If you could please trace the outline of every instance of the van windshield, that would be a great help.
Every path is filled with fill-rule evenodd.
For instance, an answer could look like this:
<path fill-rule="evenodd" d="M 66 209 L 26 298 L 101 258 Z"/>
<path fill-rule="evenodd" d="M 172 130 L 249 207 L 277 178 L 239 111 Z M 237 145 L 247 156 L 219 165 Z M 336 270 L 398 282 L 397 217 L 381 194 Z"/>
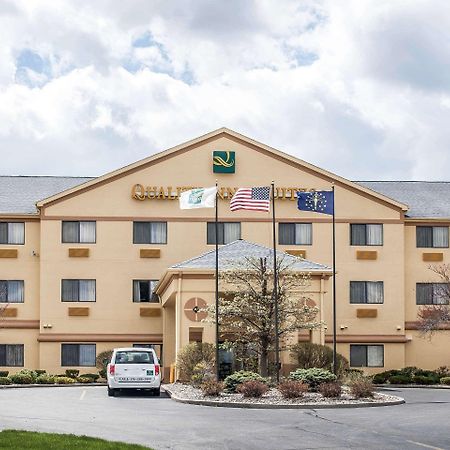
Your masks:
<path fill-rule="evenodd" d="M 115 364 L 154 364 L 153 353 L 144 351 L 120 351 L 116 353 Z"/>

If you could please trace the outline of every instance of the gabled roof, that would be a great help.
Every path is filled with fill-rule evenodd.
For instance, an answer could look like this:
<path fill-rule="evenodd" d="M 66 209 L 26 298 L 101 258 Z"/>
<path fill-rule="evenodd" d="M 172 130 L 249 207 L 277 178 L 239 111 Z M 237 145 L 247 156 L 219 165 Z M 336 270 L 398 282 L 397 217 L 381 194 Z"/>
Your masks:
<path fill-rule="evenodd" d="M 46 198 L 55 194 L 80 185 L 88 181 L 92 180 L 92 178 L 82 177 L 67 177 L 45 176 L 0 176 L 0 214 L 23 214 L 36 215 L 38 212 L 36 205 L 37 200 Z"/>
<path fill-rule="evenodd" d="M 363 186 L 378 192 L 386 196 L 408 204 L 409 208 L 405 216 L 411 218 L 450 219 L 450 182 L 407 181 L 358 181 L 357 183 Z"/>
<path fill-rule="evenodd" d="M 325 170 L 254 140 L 231 130 L 226 128 L 221 128 L 192 140 L 156 154 L 127 166 L 94 179 L 80 186 L 72 188 L 37 202 L 37 206 L 40 207 L 60 201 L 69 195 L 75 195 L 93 187 L 98 184 L 117 179 L 167 159 L 174 157 L 187 151 L 200 144 L 225 136 L 231 139 L 239 142 L 265 154 L 302 169 L 322 178 L 331 184 L 338 183 L 358 192 L 362 192 L 371 197 L 403 211 L 407 211 L 407 206 L 404 204 L 345 179 Z"/>
<path fill-rule="evenodd" d="M 218 248 L 219 264 L 219 270 L 227 270 L 235 268 L 238 264 L 243 262 L 247 258 L 267 258 L 268 263 L 273 262 L 273 249 L 262 245 L 257 244 L 244 240 L 238 240 L 222 246 Z M 276 251 L 277 258 L 283 258 L 284 264 L 289 265 L 290 269 L 296 271 L 307 272 L 332 273 L 332 269 L 325 265 L 313 262 L 297 257 L 291 255 L 281 251 Z M 215 250 L 211 250 L 201 255 L 171 266 L 169 269 L 185 269 L 190 270 L 194 269 L 205 270 L 215 270 Z"/>

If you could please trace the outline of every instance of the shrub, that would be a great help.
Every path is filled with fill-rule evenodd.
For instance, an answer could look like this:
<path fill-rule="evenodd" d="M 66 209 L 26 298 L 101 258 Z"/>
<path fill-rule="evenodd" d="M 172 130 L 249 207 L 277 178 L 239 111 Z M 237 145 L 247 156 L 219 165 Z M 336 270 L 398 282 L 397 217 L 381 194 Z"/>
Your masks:
<path fill-rule="evenodd" d="M 113 355 L 113 350 L 107 350 L 98 354 L 96 358 L 96 366 L 99 370 L 99 373 L 103 371 L 104 369 L 104 377 L 101 373 L 102 378 L 106 378 L 106 370 L 107 364 L 111 361 L 112 353 Z"/>
<path fill-rule="evenodd" d="M 409 376 L 411 379 L 418 371 L 422 370 L 414 366 L 409 366 L 402 369 L 400 369 L 398 374 L 403 375 Z"/>
<path fill-rule="evenodd" d="M 203 363 L 212 372 L 214 372 L 215 362 L 215 345 L 208 343 L 197 343 L 193 342 L 185 346 L 178 352 L 176 364 L 179 371 L 179 377 L 181 381 L 190 382 L 194 373 L 194 369 L 199 363 Z"/>
<path fill-rule="evenodd" d="M 15 384 L 32 384 L 34 381 L 33 377 L 29 374 L 25 373 L 20 373 L 20 372 L 10 376 L 11 381 Z"/>
<path fill-rule="evenodd" d="M 410 376 L 406 375 L 393 375 L 388 380 L 390 384 L 410 384 L 412 383 L 412 379 Z"/>
<path fill-rule="evenodd" d="M 201 361 L 200 363 L 196 364 L 194 368 L 193 369 L 193 373 L 191 377 L 191 382 L 195 385 L 199 385 L 208 380 L 214 378 L 214 374 L 213 374 L 211 366 L 206 363 L 205 361 Z"/>
<path fill-rule="evenodd" d="M 87 378 L 93 379 L 92 380 L 92 382 L 96 382 L 100 377 L 100 375 L 98 374 L 91 373 L 88 373 L 80 375 L 80 377 Z"/>
<path fill-rule="evenodd" d="M 76 380 L 77 382 L 85 384 L 92 383 L 94 382 L 93 378 L 89 377 L 86 377 L 83 375 L 76 378 Z"/>
<path fill-rule="evenodd" d="M 440 380 L 440 384 L 449 385 L 450 385 L 450 377 L 442 377 Z"/>
<path fill-rule="evenodd" d="M 237 386 L 247 381 L 256 381 L 265 382 L 264 378 L 257 373 L 249 371 L 239 371 L 230 375 L 225 378 L 224 383 L 226 391 L 232 393 L 236 392 Z"/>
<path fill-rule="evenodd" d="M 55 382 L 55 377 L 44 373 L 44 374 L 39 375 L 36 380 L 36 383 L 39 384 L 54 384 Z"/>
<path fill-rule="evenodd" d="M 428 370 L 418 370 L 413 378 L 413 382 L 415 377 L 424 377 L 432 379 L 434 381 L 431 383 L 426 383 L 429 384 L 439 384 L 439 380 L 440 378 L 438 374 L 434 371 Z"/>
<path fill-rule="evenodd" d="M 441 366 L 435 370 L 435 372 L 440 378 L 445 377 L 450 377 L 450 368 L 447 366 Z"/>
<path fill-rule="evenodd" d="M 31 377 L 32 381 L 32 383 L 34 383 L 37 377 L 37 373 L 35 371 L 27 369 L 21 369 L 18 373 L 18 374 L 25 375 Z"/>
<path fill-rule="evenodd" d="M 390 377 L 395 376 L 400 374 L 400 370 L 390 370 L 378 373 L 373 376 L 372 381 L 375 384 L 382 384 L 386 383 L 389 379 Z"/>
<path fill-rule="evenodd" d="M 298 398 L 302 397 L 308 390 L 308 385 L 300 381 L 288 380 L 279 384 L 278 389 L 283 397 L 287 399 Z"/>
<path fill-rule="evenodd" d="M 32 372 L 35 372 L 37 376 L 38 378 L 38 376 L 46 374 L 46 370 L 39 369 L 36 369 Z"/>
<path fill-rule="evenodd" d="M 241 384 L 237 387 L 237 391 L 242 394 L 246 398 L 259 398 L 263 396 L 269 389 L 265 382 L 254 380 L 249 380 Z"/>
<path fill-rule="evenodd" d="M 0 371 L 0 377 L 7 377 L 9 375 L 9 371 Z"/>
<path fill-rule="evenodd" d="M 373 384 L 369 378 L 361 377 L 362 378 L 356 379 L 349 383 L 350 393 L 354 398 L 358 398 L 373 397 L 374 393 L 374 388 Z"/>
<path fill-rule="evenodd" d="M 224 388 L 224 384 L 223 382 L 219 382 L 211 379 L 206 381 L 201 385 L 201 389 L 204 395 L 207 396 L 218 396 L 223 392 Z"/>
<path fill-rule="evenodd" d="M 65 376 L 69 378 L 74 378 L 74 379 L 78 377 L 80 371 L 77 369 L 66 369 L 65 372 Z"/>
<path fill-rule="evenodd" d="M 10 378 L 4 376 L 0 376 L 0 385 L 8 385 L 12 384 L 12 382 Z"/>
<path fill-rule="evenodd" d="M 309 369 L 298 369 L 295 371 L 290 373 L 289 379 L 306 383 L 311 391 L 316 391 L 319 385 L 323 383 L 332 382 L 336 381 L 337 378 L 334 374 L 327 370 L 318 368 L 313 368 Z"/>
<path fill-rule="evenodd" d="M 107 377 L 106 371 L 107 372 L 106 368 L 99 370 L 99 376 L 104 379 L 108 378 Z"/>
<path fill-rule="evenodd" d="M 58 376 L 56 377 L 55 378 L 55 383 L 58 384 L 71 384 L 75 383 L 75 379 L 69 377 L 63 376 Z"/>
<path fill-rule="evenodd" d="M 323 397 L 330 398 L 336 398 L 340 397 L 342 390 L 341 386 L 339 383 L 335 382 L 330 382 L 332 383 L 322 383 L 319 387 L 319 391 L 322 395 Z"/>
<path fill-rule="evenodd" d="M 412 380 L 412 381 L 414 384 L 423 385 L 430 385 L 439 383 L 434 377 L 422 375 L 415 375 Z"/>
<path fill-rule="evenodd" d="M 292 346 L 290 355 L 293 358 L 300 369 L 320 368 L 332 371 L 333 369 L 333 352 L 331 348 L 324 345 L 314 344 L 307 342 L 309 343 L 299 343 Z M 349 367 L 348 360 L 340 354 L 337 354 L 337 374 L 340 378 Z"/>

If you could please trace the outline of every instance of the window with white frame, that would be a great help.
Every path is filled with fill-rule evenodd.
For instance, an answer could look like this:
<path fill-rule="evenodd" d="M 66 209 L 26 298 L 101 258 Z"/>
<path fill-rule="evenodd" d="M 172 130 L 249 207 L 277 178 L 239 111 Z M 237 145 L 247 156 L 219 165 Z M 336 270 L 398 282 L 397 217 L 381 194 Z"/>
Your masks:
<path fill-rule="evenodd" d="M 218 230 L 218 243 L 220 245 L 227 244 L 237 240 L 241 239 L 241 222 L 218 222 L 217 226 Z M 215 222 L 207 222 L 207 244 L 215 244 L 216 242 L 216 226 Z"/>
<path fill-rule="evenodd" d="M 450 285 L 447 283 L 416 283 L 416 305 L 445 305 L 449 303 L 450 293 Z"/>
<path fill-rule="evenodd" d="M 63 279 L 61 285 L 61 300 L 64 302 L 96 302 L 96 279 Z"/>
<path fill-rule="evenodd" d="M 96 363 L 96 344 L 61 344 L 61 366 L 78 366 L 95 367 Z"/>
<path fill-rule="evenodd" d="M 96 243 L 96 221 L 62 221 L 62 243 Z"/>
<path fill-rule="evenodd" d="M 0 244 L 14 244 L 23 245 L 25 242 L 25 222 L 0 222 Z"/>
<path fill-rule="evenodd" d="M 382 304 L 384 301 L 384 285 L 383 281 L 350 281 L 350 304 Z"/>
<path fill-rule="evenodd" d="M 24 344 L 0 344 L 0 366 L 7 367 L 24 367 Z"/>
<path fill-rule="evenodd" d="M 133 244 L 167 244 L 167 222 L 133 222 Z"/>
<path fill-rule="evenodd" d="M 350 344 L 350 367 L 384 367 L 384 345 L 372 345 Z"/>
<path fill-rule="evenodd" d="M 0 280 L 0 303 L 24 303 L 24 280 Z"/>
<path fill-rule="evenodd" d="M 435 226 L 416 226 L 416 248 L 449 248 L 449 227 Z"/>
<path fill-rule="evenodd" d="M 372 246 L 383 246 L 383 224 L 350 224 L 350 239 L 351 245 Z"/>
<path fill-rule="evenodd" d="M 158 303 L 160 298 L 154 293 L 154 289 L 159 280 L 133 280 L 133 302 L 141 302 L 139 303 L 145 302 Z"/>
<path fill-rule="evenodd" d="M 312 223 L 279 223 L 278 233 L 279 245 L 312 245 Z"/>

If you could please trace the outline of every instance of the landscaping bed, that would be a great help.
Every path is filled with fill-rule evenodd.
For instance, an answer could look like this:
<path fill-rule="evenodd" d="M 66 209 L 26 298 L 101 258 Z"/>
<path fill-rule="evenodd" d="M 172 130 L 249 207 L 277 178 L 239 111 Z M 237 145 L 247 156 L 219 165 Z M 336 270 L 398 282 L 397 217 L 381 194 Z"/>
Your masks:
<path fill-rule="evenodd" d="M 342 394 L 339 398 L 324 398 L 320 393 L 312 392 L 306 392 L 301 398 L 289 399 L 284 398 L 278 390 L 274 388 L 269 389 L 261 398 L 245 398 L 242 394 L 222 392 L 219 396 L 208 396 L 203 393 L 201 389 L 188 384 L 178 383 L 164 385 L 163 387 L 166 391 L 174 400 L 186 403 L 190 403 L 208 406 L 238 407 L 251 408 L 322 408 L 347 407 L 382 406 L 400 404 L 405 402 L 402 398 L 395 396 L 376 392 L 373 397 L 361 398 L 355 398 L 350 395 L 348 388 L 344 386 Z"/>

